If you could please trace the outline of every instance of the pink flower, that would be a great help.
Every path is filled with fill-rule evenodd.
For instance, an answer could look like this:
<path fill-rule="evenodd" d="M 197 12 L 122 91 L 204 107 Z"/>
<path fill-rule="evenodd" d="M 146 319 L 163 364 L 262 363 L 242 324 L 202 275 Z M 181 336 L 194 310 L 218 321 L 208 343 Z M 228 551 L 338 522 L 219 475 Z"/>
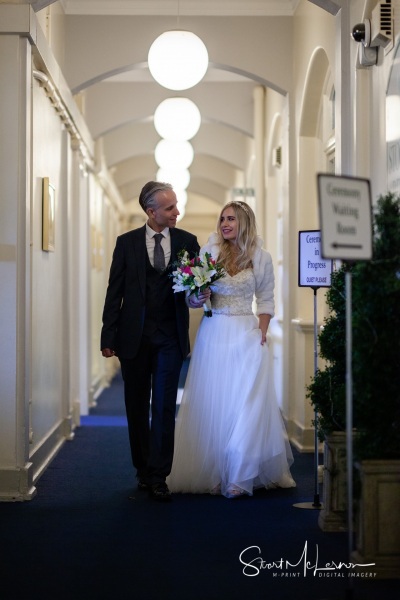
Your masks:
<path fill-rule="evenodd" d="M 184 274 L 188 274 L 191 275 L 192 273 L 192 271 L 190 266 L 185 266 L 182 270 L 182 271 Z"/>

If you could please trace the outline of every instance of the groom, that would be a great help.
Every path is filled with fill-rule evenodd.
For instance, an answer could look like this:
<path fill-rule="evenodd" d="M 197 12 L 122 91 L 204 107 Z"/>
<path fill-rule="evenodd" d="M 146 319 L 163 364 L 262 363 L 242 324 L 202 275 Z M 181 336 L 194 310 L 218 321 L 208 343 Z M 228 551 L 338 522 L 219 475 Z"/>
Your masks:
<path fill-rule="evenodd" d="M 115 355 L 119 358 L 124 385 L 124 393 L 132 461 L 137 471 L 138 489 L 148 489 L 151 496 L 160 501 L 168 501 L 172 498 L 165 481 L 171 469 L 173 456 L 176 401 L 180 370 L 189 350 L 189 311 L 183 293 L 173 294 L 171 277 L 172 265 L 177 259 L 179 251 L 186 249 L 192 256 L 200 251 L 196 236 L 175 227 L 179 213 L 176 196 L 170 184 L 150 181 L 143 187 L 138 200 L 148 219 L 144 226 L 121 235 L 117 239 L 112 261 L 103 314 L 103 326 L 101 336 L 101 354 L 107 358 Z M 190 304 L 193 308 L 202 306 L 207 296 L 199 294 L 199 299 L 190 297 Z M 151 425 L 149 421 L 150 398 L 151 402 Z"/>

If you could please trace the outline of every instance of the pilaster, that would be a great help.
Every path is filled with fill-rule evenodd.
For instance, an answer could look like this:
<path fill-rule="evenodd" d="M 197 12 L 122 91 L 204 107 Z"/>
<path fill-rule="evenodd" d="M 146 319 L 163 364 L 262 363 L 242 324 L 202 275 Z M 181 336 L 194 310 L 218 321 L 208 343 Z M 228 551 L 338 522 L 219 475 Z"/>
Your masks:
<path fill-rule="evenodd" d="M 0 399 L 0 499 L 24 500 L 32 497 L 35 492 L 32 470 L 29 460 L 29 426 L 30 380 L 30 341 L 31 337 L 30 290 L 30 219 L 31 197 L 31 46 L 28 35 L 18 33 L 19 29 L 30 28 L 32 10 L 27 6 L 10 6 L 0 5 L 1 28 L 0 35 L 0 90 L 0 198 L 0 279 L 2 283 L 0 291 L 0 328 L 4 342 L 0 371 L 1 390 Z M 17 31 L 12 34 L 7 31 L 11 26 Z M 5 12 L 10 19 L 3 19 Z"/>

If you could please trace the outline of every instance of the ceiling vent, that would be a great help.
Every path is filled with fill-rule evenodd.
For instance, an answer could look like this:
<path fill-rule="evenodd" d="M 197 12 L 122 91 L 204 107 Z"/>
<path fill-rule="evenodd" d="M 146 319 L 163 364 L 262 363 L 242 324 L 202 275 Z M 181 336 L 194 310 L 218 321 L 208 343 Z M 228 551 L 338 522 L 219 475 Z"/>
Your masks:
<path fill-rule="evenodd" d="M 370 43 L 365 45 L 376 46 L 381 46 L 385 48 L 390 42 L 393 42 L 393 11 L 392 0 L 387 0 L 378 3 L 374 10 L 372 12 L 372 16 L 370 22 Z"/>

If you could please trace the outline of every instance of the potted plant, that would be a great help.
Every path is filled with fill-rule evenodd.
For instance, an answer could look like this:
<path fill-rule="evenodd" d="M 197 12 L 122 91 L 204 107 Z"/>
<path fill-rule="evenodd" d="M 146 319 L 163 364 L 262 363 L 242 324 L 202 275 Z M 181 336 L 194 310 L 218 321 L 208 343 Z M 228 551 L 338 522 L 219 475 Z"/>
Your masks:
<path fill-rule="evenodd" d="M 318 337 L 319 345 L 319 354 L 325 361 L 325 367 L 317 370 L 311 382 L 307 388 L 307 395 L 318 415 L 318 426 L 317 433 L 320 440 L 324 442 L 323 497 L 323 505 L 319 515 L 319 525 L 323 531 L 343 531 L 346 527 L 346 436 L 345 432 L 346 400 L 346 391 L 345 387 L 346 369 L 345 343 L 346 331 L 345 276 L 346 267 L 344 266 L 332 273 L 331 286 L 327 291 L 326 298 L 329 310 L 329 316 L 325 319 L 323 327 Z"/>
<path fill-rule="evenodd" d="M 345 528 L 346 504 L 345 391 L 345 271 L 348 267 L 352 273 L 353 386 L 354 452 L 360 476 L 359 497 L 357 501 L 357 549 L 354 562 L 374 562 L 379 566 L 378 575 L 389 576 L 400 573 L 400 530 L 396 520 L 390 521 L 391 515 L 396 515 L 400 501 L 399 493 L 400 487 L 400 198 L 391 192 L 378 198 L 373 217 L 373 259 L 344 266 L 332 276 L 332 285 L 326 294 L 330 313 L 319 336 L 320 354 L 326 361 L 326 368 L 318 370 L 307 389 L 307 394 L 319 415 L 318 434 L 324 441 L 324 484 L 323 507 L 319 517 L 319 523 L 323 530 L 332 531 Z M 379 531 L 380 524 L 386 527 L 386 531 Z"/>
<path fill-rule="evenodd" d="M 373 260 L 357 263 L 353 270 L 353 314 L 352 318 L 353 338 L 353 394 L 357 415 L 357 425 L 354 443 L 354 452 L 360 477 L 360 496 L 357 513 L 357 532 L 355 562 L 375 562 L 378 576 L 387 577 L 400 577 L 400 528 L 397 516 L 400 503 L 400 197 L 389 193 L 379 197 L 374 217 Z"/>

